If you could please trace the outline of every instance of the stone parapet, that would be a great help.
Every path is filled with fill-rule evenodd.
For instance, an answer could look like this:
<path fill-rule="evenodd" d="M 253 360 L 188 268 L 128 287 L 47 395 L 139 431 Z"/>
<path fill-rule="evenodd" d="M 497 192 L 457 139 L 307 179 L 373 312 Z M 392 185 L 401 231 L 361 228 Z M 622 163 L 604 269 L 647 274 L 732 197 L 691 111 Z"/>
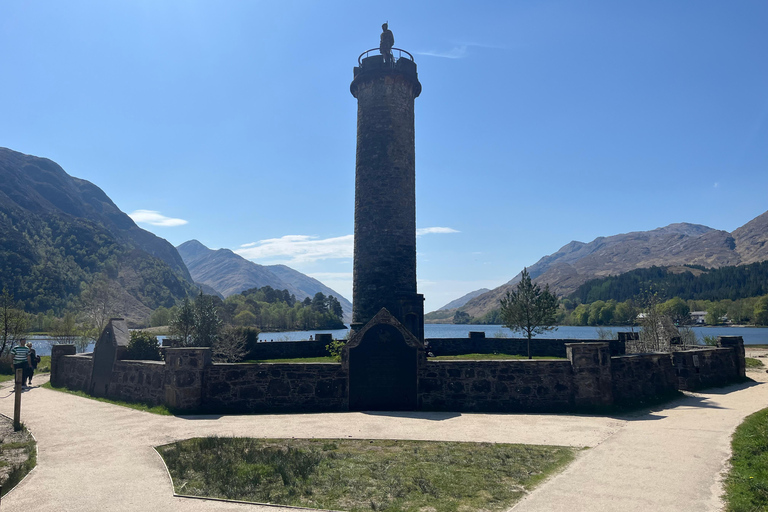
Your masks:
<path fill-rule="evenodd" d="M 567 356 L 572 366 L 574 391 L 573 398 L 575 407 L 596 407 L 612 405 L 613 400 L 610 347 L 608 342 L 593 342 L 589 343 L 566 343 Z"/>
<path fill-rule="evenodd" d="M 742 378 L 746 377 L 746 362 L 744 345 L 742 336 L 718 336 L 718 346 L 724 348 L 729 348 L 733 350 L 736 358 L 736 367 L 737 375 Z"/>
<path fill-rule="evenodd" d="M 165 402 L 168 407 L 179 410 L 194 410 L 199 409 L 202 403 L 202 395 L 204 376 L 207 367 L 211 365 L 211 348 L 204 348 L 195 347 L 191 348 L 170 348 L 166 349 L 165 373 L 164 377 L 165 387 Z"/>
<path fill-rule="evenodd" d="M 51 348 L 51 367 L 50 382 L 52 386 L 57 387 L 64 386 L 63 381 L 66 377 L 66 374 L 62 370 L 61 357 L 76 354 L 76 349 L 75 345 L 53 345 Z"/>

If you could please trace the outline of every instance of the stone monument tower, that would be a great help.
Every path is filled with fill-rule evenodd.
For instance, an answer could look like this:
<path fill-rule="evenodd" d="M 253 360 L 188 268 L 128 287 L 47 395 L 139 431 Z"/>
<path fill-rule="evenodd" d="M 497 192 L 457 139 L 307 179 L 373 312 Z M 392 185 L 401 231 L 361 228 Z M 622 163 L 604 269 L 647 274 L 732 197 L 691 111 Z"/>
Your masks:
<path fill-rule="evenodd" d="M 384 24 L 381 47 L 363 53 L 358 60 L 350 90 L 358 102 L 355 198 L 353 311 L 352 330 L 359 331 L 384 307 L 418 339 L 423 341 L 423 296 L 417 293 L 416 266 L 414 100 L 422 91 L 412 54 L 392 47 L 394 39 Z M 378 49 L 380 55 L 370 54 Z"/>

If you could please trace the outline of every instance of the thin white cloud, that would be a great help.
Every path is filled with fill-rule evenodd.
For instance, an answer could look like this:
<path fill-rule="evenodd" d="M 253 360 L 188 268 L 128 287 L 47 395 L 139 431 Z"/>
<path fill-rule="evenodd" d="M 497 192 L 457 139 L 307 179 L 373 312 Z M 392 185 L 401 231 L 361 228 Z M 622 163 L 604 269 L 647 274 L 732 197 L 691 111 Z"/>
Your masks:
<path fill-rule="evenodd" d="M 415 52 L 419 55 L 429 56 L 442 58 L 455 59 L 459 59 L 464 58 L 467 54 L 467 45 L 462 45 L 453 48 L 447 51 L 443 51 L 429 50 L 430 51 Z"/>
<path fill-rule="evenodd" d="M 719 188 L 720 185 L 719 182 L 715 182 L 713 188 Z"/>
<path fill-rule="evenodd" d="M 339 237 L 323 239 L 314 236 L 300 235 L 287 235 L 280 238 L 267 239 L 245 244 L 234 252 L 249 260 L 274 260 L 289 263 L 307 263 L 327 259 L 353 258 L 353 235 L 347 235 Z"/>
<path fill-rule="evenodd" d="M 134 222 L 148 224 L 155 226 L 170 227 L 174 227 L 184 225 L 188 223 L 188 221 L 180 218 L 173 218 L 162 215 L 161 213 L 157 211 L 140 209 L 128 214 L 129 216 Z"/>
<path fill-rule="evenodd" d="M 444 227 L 430 227 L 426 228 L 420 228 L 416 230 L 416 236 L 422 236 L 426 234 L 441 234 L 454 233 L 458 233 L 459 231 L 452 228 Z"/>

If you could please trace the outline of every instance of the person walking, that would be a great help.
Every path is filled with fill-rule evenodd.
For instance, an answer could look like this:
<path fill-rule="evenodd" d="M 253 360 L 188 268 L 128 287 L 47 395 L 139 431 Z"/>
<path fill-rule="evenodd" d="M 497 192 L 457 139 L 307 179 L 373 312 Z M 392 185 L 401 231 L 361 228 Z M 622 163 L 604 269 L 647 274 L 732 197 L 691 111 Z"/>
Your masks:
<path fill-rule="evenodd" d="M 21 339 L 18 346 L 12 348 L 10 352 L 13 358 L 14 375 L 17 369 L 21 369 L 24 373 L 29 365 L 29 348 L 26 347 L 26 339 Z M 24 379 L 21 384 L 25 384 Z"/>
<path fill-rule="evenodd" d="M 27 347 L 29 350 L 29 356 L 28 365 L 25 371 L 24 378 L 25 383 L 28 381 L 28 385 L 31 386 L 34 373 L 40 361 L 40 357 L 36 353 L 35 349 L 32 347 L 32 343 L 27 342 Z"/>

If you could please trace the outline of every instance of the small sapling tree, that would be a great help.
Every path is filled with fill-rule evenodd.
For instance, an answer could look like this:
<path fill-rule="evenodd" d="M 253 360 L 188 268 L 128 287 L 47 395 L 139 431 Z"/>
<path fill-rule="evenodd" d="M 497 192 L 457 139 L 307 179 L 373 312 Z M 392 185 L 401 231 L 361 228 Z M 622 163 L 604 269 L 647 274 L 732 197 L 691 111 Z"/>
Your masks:
<path fill-rule="evenodd" d="M 501 307 L 500 312 L 503 325 L 514 331 L 518 330 L 524 332 L 528 339 L 527 348 L 528 358 L 531 359 L 530 339 L 536 335 L 556 328 L 554 324 L 558 309 L 558 298 L 549 291 L 548 285 L 542 290 L 538 284 L 533 284 L 527 268 L 523 269 L 521 279 L 516 288 L 506 293 L 505 297 L 501 299 Z"/>

